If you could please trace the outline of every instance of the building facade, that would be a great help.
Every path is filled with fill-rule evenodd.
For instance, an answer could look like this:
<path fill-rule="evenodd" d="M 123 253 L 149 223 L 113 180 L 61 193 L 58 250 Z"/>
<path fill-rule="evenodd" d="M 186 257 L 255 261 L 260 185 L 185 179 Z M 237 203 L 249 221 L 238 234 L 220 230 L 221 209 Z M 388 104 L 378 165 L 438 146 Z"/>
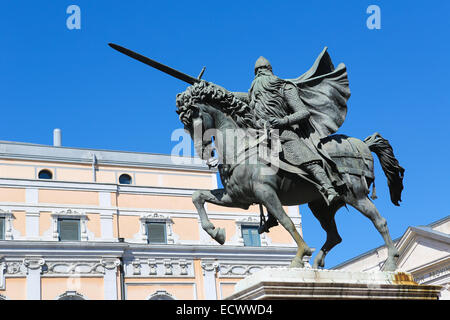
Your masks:
<path fill-rule="evenodd" d="M 442 300 L 450 300 L 450 215 L 446 217 L 430 224 L 426 226 L 410 226 L 402 236 L 394 241 L 396 247 L 399 251 L 399 255 L 398 266 L 399 270 L 411 273 L 418 284 L 439 285 L 443 287 L 440 298 Z M 332 269 L 354 271 L 377 271 L 382 269 L 387 257 L 387 250 L 386 246 L 381 246 L 342 263 Z"/>
<path fill-rule="evenodd" d="M 253 206 L 248 210 L 226 208 L 206 203 L 209 216 L 215 226 L 225 228 L 227 235 L 226 243 L 220 246 L 202 229 L 191 196 L 196 189 L 217 189 L 216 172 L 197 159 L 154 154 L 84 149 L 9 142 L 0 142 L 0 299 L 88 299 L 93 300 L 112 299 L 221 299 L 231 294 L 236 283 L 247 275 L 267 266 L 287 266 L 295 254 L 296 246 L 289 234 L 279 225 L 266 234 L 258 235 L 256 231 L 259 224 L 259 207 Z M 296 226 L 301 232 L 301 218 L 297 207 L 285 207 Z"/>

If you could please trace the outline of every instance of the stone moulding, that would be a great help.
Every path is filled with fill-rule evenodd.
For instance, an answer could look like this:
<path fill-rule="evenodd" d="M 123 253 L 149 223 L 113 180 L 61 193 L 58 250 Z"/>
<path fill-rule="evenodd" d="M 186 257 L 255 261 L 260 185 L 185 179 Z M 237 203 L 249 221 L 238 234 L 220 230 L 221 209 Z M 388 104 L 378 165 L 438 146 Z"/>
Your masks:
<path fill-rule="evenodd" d="M 51 214 L 52 220 L 52 240 L 57 241 L 59 237 L 58 224 L 58 218 L 74 218 L 80 220 L 80 241 L 88 241 L 87 222 L 88 218 L 85 212 L 80 212 L 73 210 L 69 208 L 61 211 L 55 212 Z"/>
<path fill-rule="evenodd" d="M 51 262 L 47 263 L 47 268 L 43 276 L 51 276 L 72 275 L 83 276 L 104 275 L 104 267 L 101 263 L 94 261 L 73 261 L 69 262 L 63 261 L 58 262 Z"/>
<path fill-rule="evenodd" d="M 225 300 L 257 300 L 280 299 L 326 299 L 331 300 L 366 299 L 400 300 L 409 299 L 429 299 L 438 300 L 442 286 L 420 285 L 415 282 L 411 274 L 402 272 L 355 272 L 336 270 L 331 270 L 276 268 L 266 268 L 238 282 L 232 295 Z"/>
<path fill-rule="evenodd" d="M 156 222 L 165 223 L 166 229 L 167 244 L 173 244 L 175 243 L 173 231 L 173 226 L 174 222 L 168 215 L 162 214 L 155 212 L 149 213 L 142 213 L 140 217 L 140 231 L 135 237 L 140 237 L 140 241 L 147 244 L 148 236 L 147 231 L 146 224 L 150 222 Z"/>

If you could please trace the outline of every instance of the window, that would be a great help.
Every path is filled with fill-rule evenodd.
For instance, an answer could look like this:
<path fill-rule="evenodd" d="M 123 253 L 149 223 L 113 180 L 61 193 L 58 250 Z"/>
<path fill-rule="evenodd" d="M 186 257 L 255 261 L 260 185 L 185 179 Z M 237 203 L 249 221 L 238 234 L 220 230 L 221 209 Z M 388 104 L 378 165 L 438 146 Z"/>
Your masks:
<path fill-rule="evenodd" d="M 256 226 L 244 226 L 244 224 L 241 228 L 242 232 L 242 237 L 244 242 L 244 246 L 261 246 L 260 235 L 259 237 L 258 231 L 258 227 Z"/>
<path fill-rule="evenodd" d="M 169 216 L 164 214 L 160 214 L 156 212 L 152 212 L 150 213 L 142 213 L 140 219 L 140 240 L 144 243 L 150 243 L 171 244 L 175 243 L 174 235 L 172 230 L 173 220 Z"/>
<path fill-rule="evenodd" d="M 52 172 L 50 170 L 44 169 L 39 172 L 38 177 L 40 179 L 52 179 L 53 177 Z"/>
<path fill-rule="evenodd" d="M 66 292 L 58 297 L 58 300 L 85 300 L 83 296 L 75 291 L 66 291 Z"/>
<path fill-rule="evenodd" d="M 84 300 L 84 299 L 78 296 L 74 295 L 69 295 L 62 297 L 57 300 Z"/>
<path fill-rule="evenodd" d="M 0 217 L 0 240 L 5 240 L 5 219 L 4 217 Z"/>
<path fill-rule="evenodd" d="M 80 220 L 78 219 L 59 218 L 58 221 L 58 227 L 59 241 L 79 241 L 80 239 Z"/>
<path fill-rule="evenodd" d="M 175 300 L 173 296 L 171 294 L 164 290 L 158 290 L 147 299 L 150 300 Z"/>
<path fill-rule="evenodd" d="M 55 212 L 51 214 L 52 220 L 52 239 L 55 241 L 87 241 L 89 237 L 88 234 L 87 223 L 88 219 L 87 215 L 83 212 L 75 211 L 71 209 L 67 209 L 59 212 Z"/>
<path fill-rule="evenodd" d="M 166 223 L 156 222 L 147 222 L 147 235 L 148 243 L 151 244 L 163 243 L 167 243 L 166 230 Z"/>
<path fill-rule="evenodd" d="M 123 174 L 119 176 L 119 184 L 130 184 L 132 183 L 132 179 L 130 175 L 126 174 Z"/>
<path fill-rule="evenodd" d="M 5 211 L 0 209 L 0 240 L 13 240 L 14 236 L 13 234 L 12 221 L 15 218 L 12 212 Z"/>

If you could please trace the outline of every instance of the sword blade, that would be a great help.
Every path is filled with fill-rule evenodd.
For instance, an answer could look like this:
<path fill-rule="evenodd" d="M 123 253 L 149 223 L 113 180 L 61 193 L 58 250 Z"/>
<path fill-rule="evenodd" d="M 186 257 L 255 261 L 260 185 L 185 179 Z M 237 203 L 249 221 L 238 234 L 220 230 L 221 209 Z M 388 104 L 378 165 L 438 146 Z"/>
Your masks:
<path fill-rule="evenodd" d="M 111 43 L 107 44 L 114 49 L 128 56 L 137 60 L 154 68 L 192 85 L 196 83 L 200 82 L 200 80 L 165 65 L 135 52 L 121 46 Z"/>

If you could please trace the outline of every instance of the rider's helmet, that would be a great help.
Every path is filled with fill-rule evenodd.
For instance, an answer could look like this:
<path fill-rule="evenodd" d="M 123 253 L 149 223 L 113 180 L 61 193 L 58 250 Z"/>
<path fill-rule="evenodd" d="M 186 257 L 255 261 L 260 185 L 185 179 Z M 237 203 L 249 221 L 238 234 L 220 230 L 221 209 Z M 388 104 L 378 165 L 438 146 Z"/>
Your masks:
<path fill-rule="evenodd" d="M 256 76 L 257 72 L 258 69 L 263 67 L 269 69 L 271 72 L 272 70 L 272 68 L 270 63 L 267 59 L 262 56 L 260 56 L 257 60 L 255 64 L 255 68 L 254 71 Z"/>

